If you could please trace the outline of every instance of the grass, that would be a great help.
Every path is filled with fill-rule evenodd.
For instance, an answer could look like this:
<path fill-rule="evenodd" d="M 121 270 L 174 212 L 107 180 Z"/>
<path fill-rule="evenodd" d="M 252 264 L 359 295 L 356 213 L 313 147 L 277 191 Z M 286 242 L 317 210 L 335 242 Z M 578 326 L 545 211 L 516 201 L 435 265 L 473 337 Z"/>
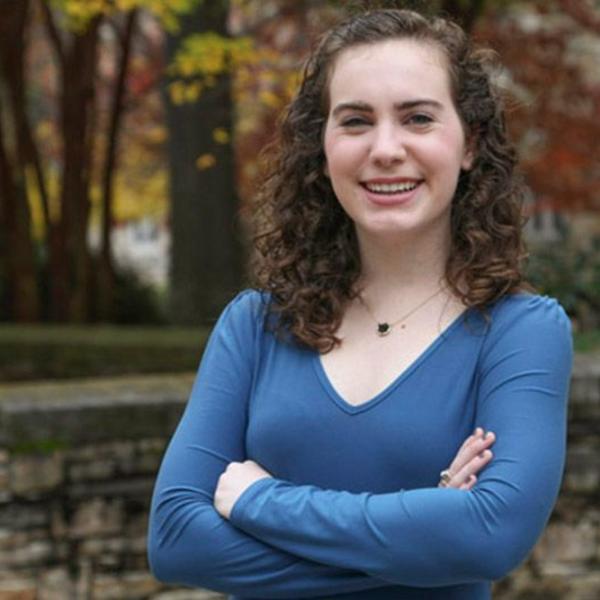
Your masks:
<path fill-rule="evenodd" d="M 118 375 L 124 374 L 192 371 L 196 369 L 209 333 L 210 328 L 181 328 L 159 327 L 25 325 L 0 324 L 0 381 L 10 381 Z"/>
<path fill-rule="evenodd" d="M 152 326 L 141 327 L 137 326 L 110 326 L 106 325 L 90 326 L 64 325 L 24 325 L 2 324 L 0 328 L 0 343 L 21 343 L 26 344 L 35 343 L 95 345 L 108 344 L 114 345 L 149 344 L 164 346 L 174 344 L 188 346 L 198 345 L 199 339 L 204 338 L 207 332 L 207 328 L 187 328 Z"/>

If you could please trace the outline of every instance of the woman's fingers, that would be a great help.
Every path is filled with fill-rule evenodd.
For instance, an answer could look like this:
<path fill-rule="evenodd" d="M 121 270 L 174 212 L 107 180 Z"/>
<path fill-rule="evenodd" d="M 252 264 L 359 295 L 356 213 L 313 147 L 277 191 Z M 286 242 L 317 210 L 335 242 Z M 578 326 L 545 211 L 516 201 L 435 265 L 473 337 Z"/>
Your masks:
<path fill-rule="evenodd" d="M 471 475 L 467 481 L 461 485 L 459 489 L 467 491 L 471 489 L 475 484 L 477 482 L 477 478 L 475 475 Z"/>
<path fill-rule="evenodd" d="M 477 428 L 474 433 L 465 440 L 451 464 L 443 473 L 445 474 L 440 482 L 440 487 L 450 487 L 469 490 L 474 486 L 477 480 L 476 475 L 491 459 L 493 455 L 489 447 L 495 442 L 495 435 L 491 432 L 484 433 L 483 429 Z"/>
<path fill-rule="evenodd" d="M 473 435 L 469 436 L 460 448 L 449 468 L 455 473 L 459 471 L 479 454 L 491 446 L 497 440 L 492 431 L 489 431 L 484 435 L 483 429 L 478 427 Z"/>
<path fill-rule="evenodd" d="M 450 469 L 452 473 L 457 473 L 473 460 L 481 453 L 492 446 L 495 441 L 495 436 L 492 432 L 488 432 L 484 435 L 483 430 L 478 428 L 475 434 L 467 438 L 459 450 L 455 458 L 450 465 Z"/>
<path fill-rule="evenodd" d="M 477 474 L 485 465 L 489 463 L 493 456 L 492 450 L 486 449 L 472 459 L 453 475 L 452 476 L 452 482 L 459 486 L 460 486 L 468 482 L 472 476 Z M 456 487 L 454 484 L 452 487 Z"/>

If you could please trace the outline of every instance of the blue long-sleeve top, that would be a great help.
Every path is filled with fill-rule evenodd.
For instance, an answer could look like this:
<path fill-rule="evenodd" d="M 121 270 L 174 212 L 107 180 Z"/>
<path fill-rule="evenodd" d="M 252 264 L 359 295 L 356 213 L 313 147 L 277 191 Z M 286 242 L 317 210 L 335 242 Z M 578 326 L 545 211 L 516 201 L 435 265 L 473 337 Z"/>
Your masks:
<path fill-rule="evenodd" d="M 472 309 L 462 314 L 386 389 L 358 407 L 347 403 L 332 386 L 316 352 L 277 338 L 265 326 L 265 298 L 251 289 L 238 295 L 223 312 L 208 342 L 187 408 L 163 458 L 152 501 L 148 546 L 151 569 L 160 580 L 219 590 L 246 599 L 295 598 L 477 600 L 490 598 L 490 581 L 502 577 L 524 559 L 545 526 L 557 496 L 564 463 L 568 386 L 573 357 L 569 320 L 556 300 L 526 293 L 507 296 L 490 308 L 486 316 Z M 471 491 L 438 488 L 439 475 L 477 425 L 495 432 L 494 456 Z M 229 462 L 253 459 L 274 476 L 254 482 L 235 503 L 229 521 L 218 515 L 212 503 L 217 481 Z"/>

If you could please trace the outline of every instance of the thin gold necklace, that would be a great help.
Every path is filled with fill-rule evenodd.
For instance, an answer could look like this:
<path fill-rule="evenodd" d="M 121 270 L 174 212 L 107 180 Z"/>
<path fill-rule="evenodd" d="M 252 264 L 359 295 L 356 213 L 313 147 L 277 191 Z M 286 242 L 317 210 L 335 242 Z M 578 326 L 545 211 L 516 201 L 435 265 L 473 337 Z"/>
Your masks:
<path fill-rule="evenodd" d="M 391 323 L 386 321 L 380 322 L 360 294 L 358 296 L 359 301 L 363 306 L 369 315 L 377 325 L 377 334 L 381 337 L 387 336 L 396 325 L 400 324 L 400 329 L 405 329 L 406 325 L 405 321 L 434 298 L 442 292 L 446 288 L 442 286 L 424 300 L 401 317 Z"/>

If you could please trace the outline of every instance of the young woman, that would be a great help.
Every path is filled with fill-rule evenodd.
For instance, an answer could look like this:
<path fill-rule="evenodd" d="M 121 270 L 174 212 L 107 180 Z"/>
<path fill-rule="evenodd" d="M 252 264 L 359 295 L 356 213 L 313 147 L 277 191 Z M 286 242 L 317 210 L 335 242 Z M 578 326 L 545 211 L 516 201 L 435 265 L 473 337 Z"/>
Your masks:
<path fill-rule="evenodd" d="M 351 18 L 328 33 L 307 64 L 300 90 L 284 120 L 275 158 L 261 196 L 256 290 L 244 291 L 228 305 L 212 333 L 187 409 L 164 458 L 153 499 L 149 541 L 150 564 L 159 579 L 223 591 L 245 598 L 443 599 L 482 600 L 490 597 L 490 582 L 505 575 L 523 560 L 543 530 L 557 495 L 564 461 L 566 409 L 572 353 L 569 320 L 555 300 L 525 292 L 521 271 L 521 187 L 514 173 L 514 153 L 506 138 L 501 106 L 486 69 L 486 55 L 472 49 L 461 28 L 443 19 L 428 19 L 406 10 L 376 10 Z"/>

